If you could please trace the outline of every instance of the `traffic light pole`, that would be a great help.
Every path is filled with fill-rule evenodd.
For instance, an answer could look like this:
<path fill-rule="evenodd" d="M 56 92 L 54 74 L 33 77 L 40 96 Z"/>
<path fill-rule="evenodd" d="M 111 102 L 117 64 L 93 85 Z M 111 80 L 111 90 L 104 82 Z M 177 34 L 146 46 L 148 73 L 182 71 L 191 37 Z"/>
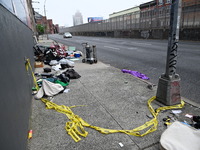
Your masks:
<path fill-rule="evenodd" d="M 168 41 L 168 48 L 167 55 L 166 68 L 165 73 L 160 76 L 158 86 L 156 97 L 157 101 L 158 101 L 166 105 L 171 105 L 178 104 L 181 102 L 180 89 L 180 78 L 178 74 L 176 74 L 177 54 L 178 45 L 179 37 L 179 30 L 181 14 L 181 0 L 172 0 L 171 6 L 170 19 L 170 25 Z"/>

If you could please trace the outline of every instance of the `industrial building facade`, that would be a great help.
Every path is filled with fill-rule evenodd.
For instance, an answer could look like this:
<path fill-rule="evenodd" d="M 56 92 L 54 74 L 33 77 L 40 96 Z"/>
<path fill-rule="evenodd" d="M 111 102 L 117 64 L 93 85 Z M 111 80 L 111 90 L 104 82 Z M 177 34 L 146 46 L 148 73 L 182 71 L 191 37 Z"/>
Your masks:
<path fill-rule="evenodd" d="M 61 30 L 60 32 L 64 32 L 66 31 L 71 32 L 75 35 L 103 36 L 120 37 L 141 38 L 145 38 L 166 39 L 168 36 L 168 32 L 170 19 L 170 15 L 171 1 L 169 0 L 154 0 L 156 1 L 151 1 L 147 3 L 142 4 L 138 7 L 139 11 L 129 10 L 133 11 L 131 13 L 126 10 L 111 14 L 109 19 L 96 23 L 94 22 L 67 28 Z M 180 39 L 193 40 L 200 40 L 199 34 L 200 30 L 200 0 L 182 0 L 182 11 L 180 23 Z M 133 8 L 137 10 L 137 7 Z"/>

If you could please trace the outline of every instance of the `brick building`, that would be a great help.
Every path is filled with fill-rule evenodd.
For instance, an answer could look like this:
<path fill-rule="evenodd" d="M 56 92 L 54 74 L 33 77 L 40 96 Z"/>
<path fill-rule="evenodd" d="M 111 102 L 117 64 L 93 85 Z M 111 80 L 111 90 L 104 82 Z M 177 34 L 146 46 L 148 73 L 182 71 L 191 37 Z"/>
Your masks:
<path fill-rule="evenodd" d="M 43 16 L 36 12 L 35 11 L 35 16 L 36 24 L 40 24 L 46 27 L 46 33 L 51 34 L 59 33 L 58 32 L 59 25 L 58 24 L 54 25 L 53 22 L 53 20 L 51 19 L 47 19 L 46 16 Z"/>

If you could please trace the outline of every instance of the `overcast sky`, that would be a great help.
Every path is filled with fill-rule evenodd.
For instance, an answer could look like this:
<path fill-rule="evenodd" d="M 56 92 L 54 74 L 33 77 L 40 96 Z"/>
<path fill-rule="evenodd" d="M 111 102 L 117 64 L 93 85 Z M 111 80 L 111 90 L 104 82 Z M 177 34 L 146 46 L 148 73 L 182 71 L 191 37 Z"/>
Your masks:
<path fill-rule="evenodd" d="M 103 17 L 103 19 L 108 19 L 109 15 L 109 14 L 133 7 L 137 6 L 143 3 L 151 1 L 152 0 L 46 0 L 45 6 L 46 8 L 46 14 L 48 19 L 53 19 L 53 23 L 55 24 L 59 24 L 59 26 L 73 26 L 73 20 L 72 18 L 74 14 L 78 11 L 82 13 L 84 23 L 87 23 L 87 18 L 90 17 Z M 40 2 L 38 3 L 33 3 L 33 8 L 37 8 L 34 10 L 38 12 L 42 15 L 44 15 L 44 4 L 45 0 L 33 0 L 33 2 Z"/>

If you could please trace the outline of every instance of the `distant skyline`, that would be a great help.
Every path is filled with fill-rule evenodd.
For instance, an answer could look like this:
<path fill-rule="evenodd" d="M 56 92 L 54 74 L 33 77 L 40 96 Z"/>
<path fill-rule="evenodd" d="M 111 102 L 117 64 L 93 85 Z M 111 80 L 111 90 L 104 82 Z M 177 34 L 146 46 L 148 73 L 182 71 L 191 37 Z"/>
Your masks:
<path fill-rule="evenodd" d="M 74 26 L 77 25 L 83 24 L 83 19 L 82 15 L 78 10 L 75 14 L 74 16 L 73 14 L 73 24 Z"/>
<path fill-rule="evenodd" d="M 46 10 L 46 14 L 48 19 L 53 19 L 53 23 L 55 24 L 59 24 L 59 26 L 73 26 L 73 15 L 78 11 L 82 14 L 83 18 L 83 23 L 87 23 L 87 18 L 90 17 L 103 17 L 103 19 L 107 19 L 109 18 L 109 14 L 131 8 L 150 1 L 152 0 L 136 0 L 138 1 L 132 0 L 124 0 L 126 1 L 118 0 L 119 1 L 113 0 L 100 0 L 102 1 L 86 0 L 83 1 L 79 0 L 75 0 L 71 1 L 61 0 L 54 1 L 56 0 L 46 0 L 45 6 Z M 34 10 L 44 16 L 44 4 L 45 0 L 33 0 L 33 8 L 37 8 Z"/>

